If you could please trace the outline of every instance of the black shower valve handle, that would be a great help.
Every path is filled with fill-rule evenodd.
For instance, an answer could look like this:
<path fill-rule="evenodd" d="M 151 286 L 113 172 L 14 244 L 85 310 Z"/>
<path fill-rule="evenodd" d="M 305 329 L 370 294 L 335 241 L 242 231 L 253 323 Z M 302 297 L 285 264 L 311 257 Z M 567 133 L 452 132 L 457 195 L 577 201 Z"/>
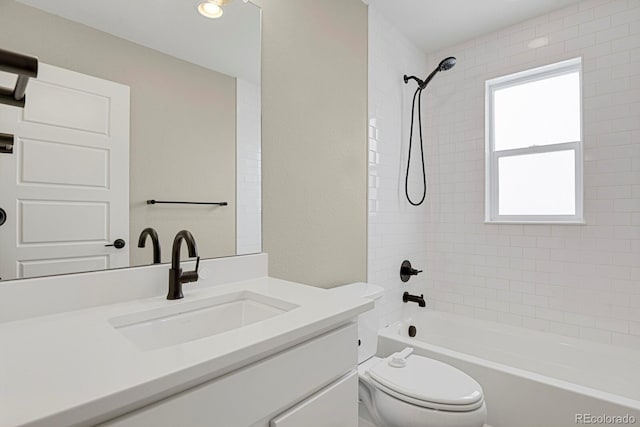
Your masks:
<path fill-rule="evenodd" d="M 404 266 L 406 267 L 402 267 L 402 273 L 406 275 L 413 276 L 415 276 L 423 272 L 423 270 L 418 270 L 414 268 L 408 267 Z"/>
<path fill-rule="evenodd" d="M 423 272 L 422 270 L 418 270 L 413 268 L 410 262 L 411 261 L 406 260 L 402 262 L 400 270 L 400 277 L 403 282 L 407 282 L 410 278 L 411 276 L 415 276 Z"/>

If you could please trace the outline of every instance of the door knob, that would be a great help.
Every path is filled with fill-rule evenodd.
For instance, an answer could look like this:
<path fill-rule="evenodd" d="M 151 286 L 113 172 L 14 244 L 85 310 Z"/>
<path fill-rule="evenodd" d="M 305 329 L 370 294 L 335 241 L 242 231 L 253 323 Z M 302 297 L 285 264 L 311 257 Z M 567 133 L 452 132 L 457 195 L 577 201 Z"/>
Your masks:
<path fill-rule="evenodd" d="M 113 244 L 109 244 L 104 246 L 107 247 L 114 247 L 117 249 L 121 249 L 125 247 L 126 245 L 126 244 L 125 240 L 121 239 L 116 239 Z"/>

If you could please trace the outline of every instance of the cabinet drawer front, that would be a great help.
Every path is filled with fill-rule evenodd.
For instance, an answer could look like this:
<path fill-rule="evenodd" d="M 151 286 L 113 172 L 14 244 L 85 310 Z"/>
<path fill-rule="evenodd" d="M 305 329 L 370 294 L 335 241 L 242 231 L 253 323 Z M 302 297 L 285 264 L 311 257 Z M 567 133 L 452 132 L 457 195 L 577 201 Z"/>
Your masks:
<path fill-rule="evenodd" d="M 144 426 L 167 427 L 248 427 L 263 419 L 268 419 L 324 387 L 351 370 L 357 365 L 357 326 L 352 323 L 216 379 L 103 424 L 102 427 L 140 427 Z"/>
<path fill-rule="evenodd" d="M 270 427 L 345 427 L 354 427 L 358 425 L 358 373 L 354 371 L 345 377 L 332 384 L 271 421 Z"/>

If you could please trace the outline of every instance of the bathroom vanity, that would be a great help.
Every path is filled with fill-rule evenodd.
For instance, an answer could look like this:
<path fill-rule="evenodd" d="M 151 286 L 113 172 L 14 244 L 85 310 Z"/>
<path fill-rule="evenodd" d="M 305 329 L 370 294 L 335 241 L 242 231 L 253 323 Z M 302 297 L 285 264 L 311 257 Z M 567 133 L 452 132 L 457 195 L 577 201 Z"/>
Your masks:
<path fill-rule="evenodd" d="M 200 426 L 323 426 L 335 419 L 335 425 L 357 426 L 357 328 L 354 321 L 359 314 L 371 308 L 374 303 L 360 298 L 345 298 L 328 291 L 267 277 L 265 271 L 245 265 L 241 282 L 219 283 L 242 263 L 263 265 L 266 254 L 245 257 L 203 261 L 202 268 L 212 276 L 186 288 L 184 300 L 168 301 L 162 292 L 167 285 L 167 266 L 148 267 L 137 276 L 126 270 L 37 279 L 8 291 L 9 298 L 28 289 L 62 286 L 58 291 L 69 292 L 83 279 L 111 303 L 94 306 L 79 296 L 75 309 L 58 312 L 53 307 L 29 317 L 0 322 L 0 378 L 0 426 L 179 426 L 183 427 Z M 135 299 L 118 296 L 108 286 L 134 289 Z M 38 307 L 46 296 L 34 294 L 33 303 Z"/>

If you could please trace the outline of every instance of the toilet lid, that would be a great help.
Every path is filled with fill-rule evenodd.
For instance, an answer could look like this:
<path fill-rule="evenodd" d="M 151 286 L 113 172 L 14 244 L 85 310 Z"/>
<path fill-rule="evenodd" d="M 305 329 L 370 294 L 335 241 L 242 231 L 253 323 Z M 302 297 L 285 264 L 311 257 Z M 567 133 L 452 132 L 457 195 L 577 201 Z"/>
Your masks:
<path fill-rule="evenodd" d="M 472 378 L 463 372 L 447 364 L 417 355 L 412 355 L 407 358 L 405 367 L 399 368 L 390 366 L 387 359 L 383 359 L 368 370 L 370 378 L 397 393 L 419 401 L 445 405 L 475 405 L 483 399 L 482 387 Z"/>

